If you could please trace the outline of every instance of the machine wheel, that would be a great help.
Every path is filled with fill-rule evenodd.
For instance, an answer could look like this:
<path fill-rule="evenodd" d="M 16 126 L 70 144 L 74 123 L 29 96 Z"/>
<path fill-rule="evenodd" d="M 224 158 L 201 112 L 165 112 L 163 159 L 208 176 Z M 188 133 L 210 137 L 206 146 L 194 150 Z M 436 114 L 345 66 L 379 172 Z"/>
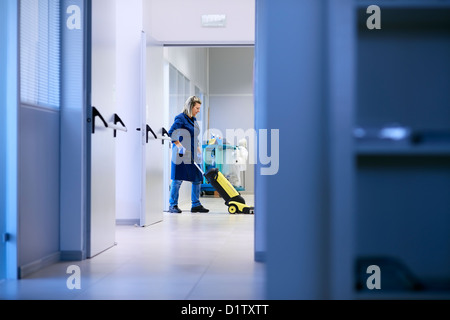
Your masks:
<path fill-rule="evenodd" d="M 237 206 L 233 204 L 228 207 L 228 212 L 231 214 L 236 214 L 238 210 Z"/>

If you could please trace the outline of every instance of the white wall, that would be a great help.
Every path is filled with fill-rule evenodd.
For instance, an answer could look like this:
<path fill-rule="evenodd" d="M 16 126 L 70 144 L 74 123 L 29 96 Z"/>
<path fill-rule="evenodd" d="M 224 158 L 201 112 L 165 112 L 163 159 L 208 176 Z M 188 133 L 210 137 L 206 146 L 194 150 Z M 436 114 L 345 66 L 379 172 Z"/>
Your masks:
<path fill-rule="evenodd" d="M 226 129 L 241 129 L 245 132 L 252 132 L 254 128 L 254 106 L 253 83 L 254 51 L 254 47 L 231 47 L 227 48 L 211 48 L 209 59 L 209 75 L 210 119 L 209 124 L 211 130 L 215 129 L 219 132 L 222 132 L 226 139 Z M 254 193 L 254 164 L 249 164 L 245 173 L 245 193 Z M 248 149 L 257 146 L 252 146 L 248 137 Z M 231 144 L 238 144 L 237 138 L 235 142 L 227 141 Z"/>
<path fill-rule="evenodd" d="M 144 11 L 145 29 L 157 40 L 169 44 L 254 44 L 255 4 L 255 0 L 193 0 L 189 1 L 183 0 L 144 0 Z M 201 26 L 201 17 L 206 14 L 226 14 L 226 27 L 220 27 L 206 28 Z"/>
<path fill-rule="evenodd" d="M 208 67 L 207 63 L 208 57 L 208 50 L 204 47 L 165 47 L 165 59 L 173 65 L 196 85 L 205 91 L 207 90 L 208 78 Z M 181 105 L 180 110 L 181 112 L 182 106 Z"/>

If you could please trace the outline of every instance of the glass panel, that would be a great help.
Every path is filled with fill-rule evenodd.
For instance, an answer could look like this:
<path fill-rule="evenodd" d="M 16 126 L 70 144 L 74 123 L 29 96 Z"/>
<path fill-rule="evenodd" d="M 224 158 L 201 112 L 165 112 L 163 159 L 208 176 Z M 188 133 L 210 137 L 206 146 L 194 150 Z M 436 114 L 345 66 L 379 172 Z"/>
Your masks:
<path fill-rule="evenodd" d="M 184 106 L 184 102 L 191 96 L 190 87 L 190 81 L 187 77 L 183 76 L 184 80 L 184 99 L 183 104 Z"/>
<path fill-rule="evenodd" d="M 178 72 L 176 68 L 172 65 L 170 65 L 169 68 L 169 123 L 172 123 L 176 115 L 182 109 L 178 108 L 178 100 L 177 91 L 178 93 L 177 85 L 178 79 L 177 74 Z"/>
<path fill-rule="evenodd" d="M 178 70 L 177 78 L 178 80 L 177 85 L 177 89 L 178 103 L 177 107 L 181 113 L 181 111 L 184 105 L 185 99 L 186 101 L 185 94 L 185 90 L 184 77 Z"/>
<path fill-rule="evenodd" d="M 20 90 L 21 102 L 35 105 L 39 105 L 59 108 L 60 104 L 60 12 L 60 5 L 58 0 L 22 0 L 20 3 L 20 66 L 21 86 Z"/>

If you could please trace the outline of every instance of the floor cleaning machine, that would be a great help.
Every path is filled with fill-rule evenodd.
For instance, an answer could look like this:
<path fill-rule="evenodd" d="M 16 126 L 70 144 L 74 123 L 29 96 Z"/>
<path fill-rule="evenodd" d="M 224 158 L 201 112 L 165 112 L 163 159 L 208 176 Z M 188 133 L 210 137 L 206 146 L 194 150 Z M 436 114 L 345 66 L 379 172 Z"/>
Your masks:
<path fill-rule="evenodd" d="M 240 194 L 234 187 L 226 178 L 217 168 L 212 168 L 205 174 L 198 164 L 194 162 L 194 163 L 207 180 L 214 188 L 225 201 L 225 203 L 228 207 L 228 212 L 231 214 L 254 214 L 254 208 L 246 204 L 244 198 Z"/>

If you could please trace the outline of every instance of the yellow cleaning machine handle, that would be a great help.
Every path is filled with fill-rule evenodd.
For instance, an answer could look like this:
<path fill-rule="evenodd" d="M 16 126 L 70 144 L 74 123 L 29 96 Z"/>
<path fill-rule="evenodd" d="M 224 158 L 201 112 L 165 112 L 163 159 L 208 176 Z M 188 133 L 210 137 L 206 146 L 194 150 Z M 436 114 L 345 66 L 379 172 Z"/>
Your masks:
<path fill-rule="evenodd" d="M 237 191 L 225 176 L 218 170 L 217 171 L 217 175 L 216 180 L 221 187 L 222 185 L 222 187 L 229 196 L 231 199 L 240 195 Z"/>
<path fill-rule="evenodd" d="M 240 194 L 229 181 L 217 168 L 210 169 L 206 175 L 198 164 L 194 162 L 195 165 L 211 184 L 219 193 L 223 197 L 227 204 L 231 200 L 238 197 L 238 202 L 245 203 L 245 201 L 240 195 Z"/>

